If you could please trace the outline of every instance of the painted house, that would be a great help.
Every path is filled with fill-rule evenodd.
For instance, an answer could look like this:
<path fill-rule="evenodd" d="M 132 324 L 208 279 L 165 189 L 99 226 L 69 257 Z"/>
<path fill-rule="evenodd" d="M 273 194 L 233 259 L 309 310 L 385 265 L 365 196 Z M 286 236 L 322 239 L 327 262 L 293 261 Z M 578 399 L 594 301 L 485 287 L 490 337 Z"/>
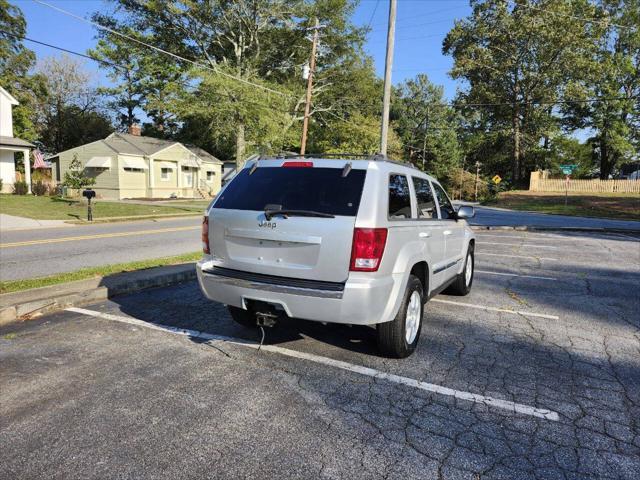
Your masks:
<path fill-rule="evenodd" d="M 62 182 L 65 174 L 74 158 L 79 160 L 86 174 L 95 179 L 94 189 L 98 198 L 116 199 L 135 198 L 210 198 L 221 190 L 222 162 L 204 150 L 173 141 L 159 139 L 140 135 L 140 126 L 133 125 L 127 134 L 114 132 L 104 139 L 70 149 L 48 158 L 52 165 L 52 175 L 55 181 Z"/>
<path fill-rule="evenodd" d="M 8 193 L 12 192 L 14 183 L 16 179 L 15 160 L 14 153 L 21 153 L 24 159 L 25 171 L 25 180 L 27 184 L 29 193 L 31 193 L 30 164 L 30 151 L 34 145 L 13 135 L 13 122 L 12 111 L 13 107 L 19 104 L 17 100 L 4 89 L 0 85 L 0 179 L 2 179 L 2 192 Z"/>

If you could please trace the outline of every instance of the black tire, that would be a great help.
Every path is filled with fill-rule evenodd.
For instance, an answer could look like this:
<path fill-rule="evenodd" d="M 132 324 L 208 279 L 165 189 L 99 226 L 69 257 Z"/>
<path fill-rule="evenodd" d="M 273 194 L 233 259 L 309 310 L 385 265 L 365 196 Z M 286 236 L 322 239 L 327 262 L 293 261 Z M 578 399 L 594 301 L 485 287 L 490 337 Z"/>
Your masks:
<path fill-rule="evenodd" d="M 243 326 L 247 328 L 257 328 L 256 317 L 254 313 L 248 310 L 232 306 L 228 306 L 228 310 L 230 314 L 234 321 Z"/>
<path fill-rule="evenodd" d="M 460 296 L 465 296 L 470 292 L 475 271 L 474 256 L 474 250 L 473 245 L 470 245 L 465 256 L 465 262 L 461 273 L 457 275 L 455 280 L 448 288 L 445 293 Z M 471 276 L 469 281 L 467 282 L 465 273 L 467 268 L 468 262 L 471 262 Z"/>
<path fill-rule="evenodd" d="M 414 275 L 410 275 L 403 300 L 395 319 L 389 322 L 381 323 L 377 325 L 377 341 L 379 349 L 383 355 L 393 358 L 405 358 L 412 354 L 415 350 L 420 337 L 422 322 L 422 318 L 424 311 L 423 286 L 420 280 Z M 417 330 L 414 340 L 410 343 L 407 342 L 406 334 L 408 309 L 412 296 L 416 291 L 419 296 L 419 316 Z"/>

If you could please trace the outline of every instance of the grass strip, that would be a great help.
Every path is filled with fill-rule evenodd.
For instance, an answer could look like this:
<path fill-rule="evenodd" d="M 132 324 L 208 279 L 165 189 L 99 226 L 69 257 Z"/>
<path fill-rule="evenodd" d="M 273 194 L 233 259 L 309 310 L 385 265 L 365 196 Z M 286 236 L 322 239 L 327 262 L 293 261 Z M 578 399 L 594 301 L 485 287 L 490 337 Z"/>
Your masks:
<path fill-rule="evenodd" d="M 42 277 L 20 280 L 4 281 L 0 282 L 0 293 L 8 293 L 49 286 L 64 283 L 98 277 L 104 277 L 110 275 L 162 266 L 184 263 L 199 260 L 202 256 L 202 252 L 193 252 L 180 255 L 139 261 L 87 268 L 82 269 L 71 272 L 63 273 Z"/>

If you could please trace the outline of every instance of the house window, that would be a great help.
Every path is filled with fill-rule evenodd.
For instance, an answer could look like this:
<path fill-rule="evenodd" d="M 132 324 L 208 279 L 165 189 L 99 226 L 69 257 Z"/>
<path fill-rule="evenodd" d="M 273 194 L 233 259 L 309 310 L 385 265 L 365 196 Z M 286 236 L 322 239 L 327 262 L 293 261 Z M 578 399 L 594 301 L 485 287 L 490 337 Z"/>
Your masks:
<path fill-rule="evenodd" d="M 144 169 L 138 168 L 124 167 L 124 171 L 131 172 L 144 172 Z"/>
<path fill-rule="evenodd" d="M 164 181 L 169 181 L 171 178 L 171 173 L 172 169 L 170 168 L 163 168 L 165 167 L 161 168 L 161 180 Z"/>
<path fill-rule="evenodd" d="M 206 178 L 208 182 L 210 182 L 214 180 L 215 172 L 211 171 L 207 171 L 206 174 Z"/>

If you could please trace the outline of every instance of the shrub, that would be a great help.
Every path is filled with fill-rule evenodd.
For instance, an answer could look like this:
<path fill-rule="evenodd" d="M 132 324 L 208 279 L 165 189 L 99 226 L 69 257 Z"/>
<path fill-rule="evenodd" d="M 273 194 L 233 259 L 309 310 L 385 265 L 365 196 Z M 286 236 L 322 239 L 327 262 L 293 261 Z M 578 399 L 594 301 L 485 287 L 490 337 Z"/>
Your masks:
<path fill-rule="evenodd" d="M 15 181 L 13 185 L 13 193 L 17 195 L 26 195 L 28 192 L 28 187 L 26 182 L 22 181 Z"/>
<path fill-rule="evenodd" d="M 71 189 L 77 190 L 81 190 L 87 187 L 94 185 L 95 179 L 86 175 L 83 167 L 76 154 L 74 156 L 69 166 L 69 170 L 65 172 L 63 184 Z"/>
<path fill-rule="evenodd" d="M 449 172 L 446 178 L 442 179 L 452 199 L 458 199 L 462 196 L 462 200 L 473 201 L 475 197 L 475 173 L 467 171 L 463 171 L 459 168 L 452 168 Z M 488 190 L 487 179 L 481 176 L 478 178 L 478 198 L 479 200 L 486 196 Z"/>
<path fill-rule="evenodd" d="M 41 181 L 37 181 L 32 187 L 32 192 L 37 196 L 43 196 L 48 194 L 49 189 L 47 184 Z"/>
<path fill-rule="evenodd" d="M 3 186 L 3 181 L 1 177 L 0 179 L 0 193 L 2 192 Z"/>

